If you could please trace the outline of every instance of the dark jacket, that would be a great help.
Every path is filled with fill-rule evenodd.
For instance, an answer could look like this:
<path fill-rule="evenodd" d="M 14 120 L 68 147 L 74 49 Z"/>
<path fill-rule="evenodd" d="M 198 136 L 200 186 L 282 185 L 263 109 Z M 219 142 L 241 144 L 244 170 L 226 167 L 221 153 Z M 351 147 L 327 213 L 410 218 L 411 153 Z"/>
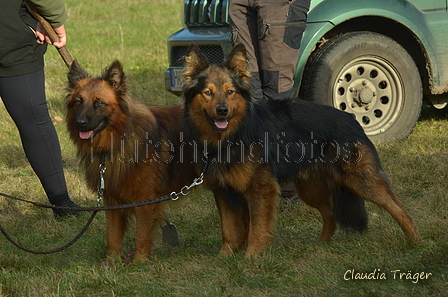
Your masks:
<path fill-rule="evenodd" d="M 47 49 L 47 45 L 41 45 L 36 42 L 36 38 L 34 33 L 29 27 L 36 29 L 37 22 L 28 8 L 22 0 L 0 0 L 0 77 L 6 77 L 17 76 L 31 73 L 39 70 L 43 68 L 44 64 L 43 56 Z M 31 0 L 35 5 L 42 16 L 48 20 L 54 27 L 59 27 L 65 22 L 66 16 L 65 8 L 61 0 Z"/>

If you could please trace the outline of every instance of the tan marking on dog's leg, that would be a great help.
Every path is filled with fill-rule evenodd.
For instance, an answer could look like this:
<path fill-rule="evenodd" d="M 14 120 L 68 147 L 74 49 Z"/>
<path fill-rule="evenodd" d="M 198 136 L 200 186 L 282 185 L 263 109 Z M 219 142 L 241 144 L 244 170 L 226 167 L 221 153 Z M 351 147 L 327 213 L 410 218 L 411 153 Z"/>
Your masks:
<path fill-rule="evenodd" d="M 220 214 L 222 235 L 222 245 L 220 253 L 220 256 L 230 256 L 243 247 L 247 242 L 249 218 L 247 203 L 242 197 L 236 197 L 233 199 L 242 199 L 239 201 L 235 201 L 231 207 L 228 202 L 220 193 L 215 193 L 215 200 Z"/>
<path fill-rule="evenodd" d="M 374 158 L 373 154 L 367 146 L 361 146 L 358 148 L 361 153 L 362 158 L 358 162 L 348 163 L 342 167 L 345 173 L 342 181 L 345 187 L 351 190 L 357 195 L 365 200 L 370 201 L 382 207 L 395 219 L 402 229 L 410 243 L 417 244 L 421 242 L 421 238 L 412 220 L 404 208 L 403 205 L 394 194 L 390 185 L 388 178 Z"/>
<path fill-rule="evenodd" d="M 248 246 L 245 255 L 246 258 L 256 256 L 263 253 L 267 245 L 272 239 L 274 232 L 274 225 L 276 217 L 277 207 L 280 191 L 280 186 L 266 169 L 266 171 L 257 172 L 257 173 L 252 184 L 248 189 L 246 196 L 249 206 L 250 220 L 250 224 L 248 240 Z"/>
<path fill-rule="evenodd" d="M 108 260 L 111 261 L 121 256 L 122 252 L 122 243 L 123 235 L 125 230 L 127 217 L 125 213 L 117 210 L 118 211 L 106 211 L 107 233 L 107 245 L 108 249 L 107 254 Z"/>
<path fill-rule="evenodd" d="M 335 233 L 336 231 L 337 226 L 335 221 L 333 217 L 333 211 L 327 208 L 325 209 L 319 209 L 323 219 L 323 226 L 321 234 L 318 240 L 320 242 L 326 242 L 330 240 Z"/>
<path fill-rule="evenodd" d="M 395 196 L 390 196 L 390 202 L 384 205 L 382 205 L 386 211 L 390 213 L 393 218 L 395 219 L 402 229 L 406 236 L 408 241 L 412 244 L 418 245 L 423 242 L 412 220 L 405 210 L 400 204 L 402 203 L 398 204 L 394 201 Z"/>
<path fill-rule="evenodd" d="M 324 180 L 319 176 L 314 176 L 314 178 L 303 180 L 303 179 L 295 183 L 300 198 L 308 205 L 319 210 L 323 220 L 323 225 L 320 237 L 319 237 L 318 241 L 321 242 L 329 241 L 335 233 L 337 226 L 334 216 L 333 209 L 332 196 L 328 187 Z"/>
<path fill-rule="evenodd" d="M 160 204 L 153 204 L 135 208 L 136 222 L 136 252 L 134 260 L 143 262 L 147 261 L 150 255 L 152 247 L 153 241 L 153 237 L 155 229 L 159 220 L 162 219 L 161 206 Z"/>
<path fill-rule="evenodd" d="M 404 208 L 402 204 L 396 197 L 393 193 L 387 181 L 378 181 L 371 186 L 372 192 L 370 195 L 365 195 L 365 193 L 360 193 L 359 196 L 382 207 L 395 219 L 402 229 L 406 236 L 408 241 L 412 244 L 418 244 L 422 242 L 421 238 L 412 220 Z"/>

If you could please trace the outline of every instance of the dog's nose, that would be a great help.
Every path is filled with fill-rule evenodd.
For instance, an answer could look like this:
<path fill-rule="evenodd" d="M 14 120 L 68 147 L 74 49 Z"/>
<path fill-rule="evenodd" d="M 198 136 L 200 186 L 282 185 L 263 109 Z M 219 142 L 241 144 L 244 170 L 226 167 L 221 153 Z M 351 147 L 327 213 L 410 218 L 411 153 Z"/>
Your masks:
<path fill-rule="evenodd" d="M 217 115 L 218 114 L 220 116 L 224 116 L 228 114 L 228 107 L 224 105 L 221 105 L 216 108 Z"/>
<path fill-rule="evenodd" d="M 83 127 L 87 126 L 88 121 L 86 120 L 88 119 L 78 119 L 77 122 L 76 121 L 78 127 Z"/>

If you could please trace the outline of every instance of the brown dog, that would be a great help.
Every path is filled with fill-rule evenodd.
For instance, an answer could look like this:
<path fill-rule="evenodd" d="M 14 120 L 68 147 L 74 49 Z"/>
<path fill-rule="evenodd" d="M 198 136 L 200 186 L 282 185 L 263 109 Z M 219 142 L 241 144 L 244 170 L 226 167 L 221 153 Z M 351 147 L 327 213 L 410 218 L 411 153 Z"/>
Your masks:
<path fill-rule="evenodd" d="M 370 201 L 384 208 L 398 223 L 411 242 L 420 242 L 420 237 L 413 223 L 400 202 L 393 193 L 387 177 L 382 168 L 376 149 L 352 115 L 328 106 L 323 106 L 297 99 L 275 100 L 264 102 L 254 102 L 251 95 L 248 65 L 245 48 L 241 45 L 234 48 L 227 62 L 222 67 L 209 64 L 196 45 L 191 45 L 186 58 L 183 93 L 185 104 L 185 127 L 188 140 L 203 144 L 203 154 L 208 157 L 208 169 L 204 176 L 204 184 L 213 191 L 221 217 L 223 242 L 221 254 L 228 255 L 247 246 L 246 256 L 256 255 L 263 251 L 273 234 L 277 202 L 281 183 L 293 181 L 302 200 L 320 211 L 323 219 L 323 228 L 319 239 L 324 242 L 332 237 L 338 224 L 342 228 L 363 231 L 367 226 L 367 215 L 364 205 L 364 200 Z"/>
<path fill-rule="evenodd" d="M 178 192 L 183 186 L 191 184 L 194 178 L 187 148 L 183 149 L 182 140 L 182 120 L 183 106 L 163 107 L 148 107 L 142 103 L 131 99 L 127 92 L 122 65 L 117 61 L 111 64 L 102 77 L 92 78 L 74 61 L 68 74 L 69 86 L 69 94 L 67 98 L 67 126 L 71 137 L 85 166 L 87 183 L 90 189 L 96 191 L 99 178 L 99 166 L 103 159 L 107 168 L 104 176 L 105 182 L 104 205 L 108 206 L 140 201 L 166 195 L 174 191 Z M 153 232 L 157 222 L 164 219 L 163 203 L 158 203 L 127 210 L 106 211 L 108 258 L 116 258 L 122 254 L 122 241 L 130 213 L 136 213 L 136 259 L 145 261 L 150 254 L 153 238 Z"/>

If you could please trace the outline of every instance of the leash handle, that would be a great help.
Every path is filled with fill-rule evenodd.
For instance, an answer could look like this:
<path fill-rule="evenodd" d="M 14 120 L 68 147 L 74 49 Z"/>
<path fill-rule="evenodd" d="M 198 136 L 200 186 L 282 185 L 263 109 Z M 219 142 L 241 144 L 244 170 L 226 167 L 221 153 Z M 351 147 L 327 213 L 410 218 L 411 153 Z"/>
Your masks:
<path fill-rule="evenodd" d="M 52 43 L 57 42 L 59 42 L 59 38 L 54 29 L 48 21 L 40 15 L 32 4 L 27 1 L 26 2 L 27 4 L 38 21 L 45 31 L 47 35 Z M 71 65 L 73 61 L 72 57 L 65 46 L 64 47 L 58 48 L 57 49 L 60 55 L 68 68 L 70 68 Z"/>

